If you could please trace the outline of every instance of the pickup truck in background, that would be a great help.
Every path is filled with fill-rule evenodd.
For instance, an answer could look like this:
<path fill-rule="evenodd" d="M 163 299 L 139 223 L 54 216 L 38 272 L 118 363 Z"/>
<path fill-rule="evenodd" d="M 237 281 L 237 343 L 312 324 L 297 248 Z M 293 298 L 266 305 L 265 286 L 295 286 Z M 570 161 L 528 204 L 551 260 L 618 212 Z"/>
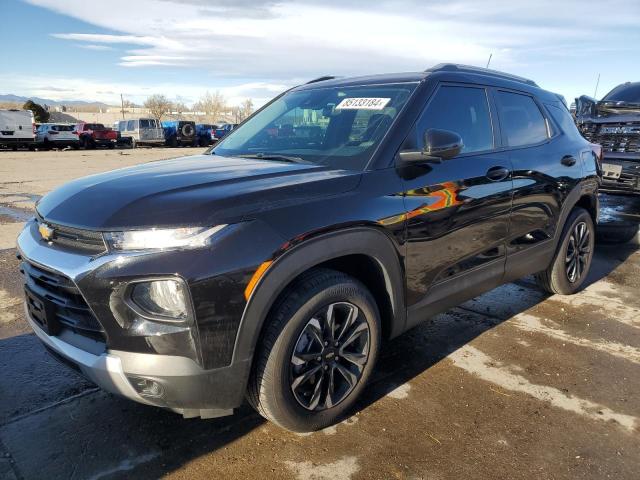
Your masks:
<path fill-rule="evenodd" d="M 227 123 L 222 125 L 214 130 L 212 130 L 211 139 L 213 143 L 215 143 L 222 139 L 236 127 L 237 127 L 237 124 L 231 124 Z"/>
<path fill-rule="evenodd" d="M 74 132 L 78 137 L 79 146 L 88 149 L 93 149 L 99 146 L 105 146 L 109 148 L 113 148 L 116 146 L 117 138 L 117 133 L 113 129 L 106 127 L 100 123 L 91 123 L 81 122 L 76 125 Z"/>
<path fill-rule="evenodd" d="M 196 130 L 196 122 L 181 120 L 162 121 L 162 126 L 164 130 L 165 145 L 173 147 L 182 146 L 193 146 L 197 145 Z"/>
<path fill-rule="evenodd" d="M 12 109 L 8 110 L 0 110 L 0 146 L 11 147 L 14 151 L 21 147 L 27 147 L 32 148 L 35 140 L 36 127 L 33 113 L 29 110 L 23 110 Z"/>
<path fill-rule="evenodd" d="M 602 145 L 604 157 L 602 166 L 603 178 L 602 191 L 613 193 L 631 193 L 640 194 L 640 82 L 627 82 L 616 87 L 599 101 L 587 96 L 582 96 L 576 99 L 576 123 L 583 136 L 591 142 Z"/>

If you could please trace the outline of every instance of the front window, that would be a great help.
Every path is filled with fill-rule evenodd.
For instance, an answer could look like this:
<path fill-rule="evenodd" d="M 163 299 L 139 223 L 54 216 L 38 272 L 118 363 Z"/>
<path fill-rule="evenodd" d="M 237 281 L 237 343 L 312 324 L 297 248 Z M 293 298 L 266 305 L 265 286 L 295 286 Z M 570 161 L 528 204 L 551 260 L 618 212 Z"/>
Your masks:
<path fill-rule="evenodd" d="M 624 84 L 619 86 L 614 89 L 603 98 L 603 101 L 610 102 L 622 102 L 627 103 L 640 104 L 640 83 L 630 83 L 628 84 Z"/>
<path fill-rule="evenodd" d="M 361 169 L 365 167 L 372 154 L 388 131 L 392 123 L 406 103 L 417 84 L 409 83 L 372 86 L 321 88 L 291 92 L 278 99 L 230 134 L 213 150 L 213 154 L 228 156 L 240 156 L 318 164 L 344 169 Z"/>

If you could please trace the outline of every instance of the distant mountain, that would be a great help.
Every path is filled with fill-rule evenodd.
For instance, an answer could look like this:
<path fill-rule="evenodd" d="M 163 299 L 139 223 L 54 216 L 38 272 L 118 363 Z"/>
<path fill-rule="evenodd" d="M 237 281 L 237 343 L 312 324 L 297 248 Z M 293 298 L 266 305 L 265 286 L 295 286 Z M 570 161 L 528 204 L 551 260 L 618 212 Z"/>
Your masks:
<path fill-rule="evenodd" d="M 30 99 L 36 103 L 40 104 L 44 104 L 52 106 L 60 105 L 75 106 L 88 106 L 88 105 L 100 107 L 107 107 L 108 105 L 104 103 L 95 101 L 70 100 L 56 101 L 51 99 L 47 99 L 39 97 L 32 97 L 20 96 L 12 94 L 6 94 L 4 95 L 0 94 L 0 102 L 6 102 L 23 103 Z"/>

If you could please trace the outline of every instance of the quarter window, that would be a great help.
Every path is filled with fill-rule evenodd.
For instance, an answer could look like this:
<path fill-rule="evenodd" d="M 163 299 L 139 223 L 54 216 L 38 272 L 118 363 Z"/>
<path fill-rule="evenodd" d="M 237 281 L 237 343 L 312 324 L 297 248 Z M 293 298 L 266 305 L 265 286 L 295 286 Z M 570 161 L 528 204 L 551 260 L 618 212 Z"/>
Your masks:
<path fill-rule="evenodd" d="M 443 86 L 436 93 L 434 97 L 430 102 L 418 122 L 418 146 L 423 148 L 423 141 L 422 134 L 429 129 L 440 129 L 447 130 L 457 133 L 462 138 L 464 145 L 462 153 L 469 153 L 489 150 L 493 149 L 493 134 L 487 96 L 484 88 L 461 87 L 455 86 Z"/>
<path fill-rule="evenodd" d="M 567 109 L 562 107 L 558 107 L 553 105 L 546 105 L 548 110 L 555 121 L 556 121 L 563 133 L 573 140 L 583 140 L 582 136 L 578 130 L 571 115 Z"/>
<path fill-rule="evenodd" d="M 497 101 L 498 111 L 501 121 L 501 125 L 507 146 L 515 147 L 534 144 L 542 142 L 548 138 L 547 125 L 545 119 L 535 101 L 530 96 L 509 92 L 497 91 Z"/>

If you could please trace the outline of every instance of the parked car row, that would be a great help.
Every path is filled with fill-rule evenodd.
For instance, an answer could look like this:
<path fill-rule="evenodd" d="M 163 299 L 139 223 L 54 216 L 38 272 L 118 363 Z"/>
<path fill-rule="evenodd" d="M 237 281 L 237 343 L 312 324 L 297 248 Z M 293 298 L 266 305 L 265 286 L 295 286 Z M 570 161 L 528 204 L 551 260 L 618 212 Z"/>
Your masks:
<path fill-rule="evenodd" d="M 182 120 L 161 121 L 151 118 L 143 118 L 124 120 L 115 122 L 112 128 L 99 123 L 80 122 L 76 124 L 56 123 L 35 124 L 33 112 L 26 110 L 0 110 L 0 147 L 40 149 L 63 148 L 67 147 L 91 149 L 101 146 L 113 149 L 117 146 L 135 148 L 139 145 L 152 146 L 211 146 L 235 128 L 236 124 L 224 124 L 220 126 L 211 124 L 198 124 L 194 121 Z"/>

